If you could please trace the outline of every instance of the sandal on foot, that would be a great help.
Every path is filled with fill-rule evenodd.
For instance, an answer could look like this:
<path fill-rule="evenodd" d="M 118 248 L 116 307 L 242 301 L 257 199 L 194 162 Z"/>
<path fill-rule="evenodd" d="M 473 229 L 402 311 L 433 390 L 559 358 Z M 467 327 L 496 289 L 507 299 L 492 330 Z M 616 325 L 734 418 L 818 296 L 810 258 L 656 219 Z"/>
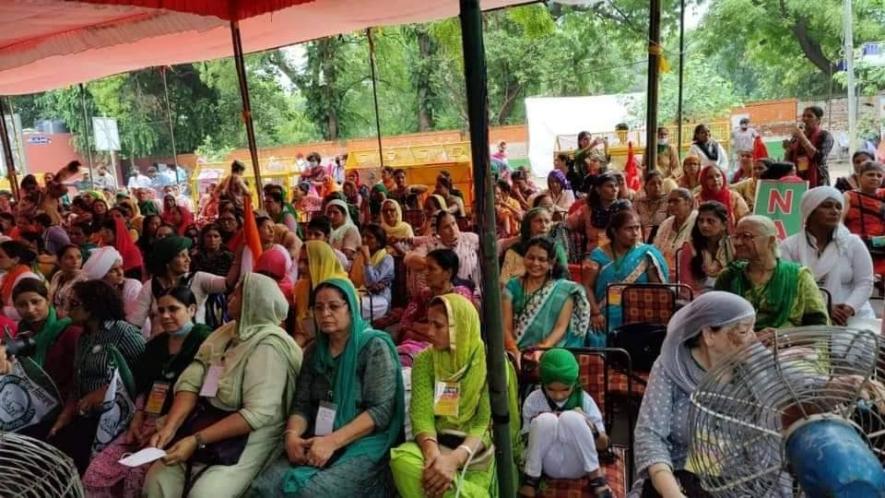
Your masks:
<path fill-rule="evenodd" d="M 540 477 L 532 477 L 525 475 L 523 477 L 523 482 L 518 491 L 518 496 L 521 498 L 533 498 L 537 496 L 538 489 L 540 484 Z"/>
<path fill-rule="evenodd" d="M 611 489 L 608 485 L 607 480 L 603 477 L 598 477 L 590 480 L 588 484 L 590 490 L 594 497 L 599 498 L 615 498 Z"/>

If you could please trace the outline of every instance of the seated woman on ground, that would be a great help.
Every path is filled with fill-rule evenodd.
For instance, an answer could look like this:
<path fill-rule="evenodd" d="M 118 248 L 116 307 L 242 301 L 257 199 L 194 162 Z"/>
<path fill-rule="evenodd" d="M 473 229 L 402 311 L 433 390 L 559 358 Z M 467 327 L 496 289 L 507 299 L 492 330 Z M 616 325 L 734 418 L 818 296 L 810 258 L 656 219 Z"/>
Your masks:
<path fill-rule="evenodd" d="M 860 237 L 850 233 L 841 221 L 843 194 L 833 187 L 818 187 L 804 192 L 799 206 L 804 220 L 804 231 L 789 237 L 780 244 L 783 259 L 803 265 L 811 271 L 817 284 L 828 291 L 833 301 L 831 319 L 835 325 L 845 326 L 853 319 L 876 319 L 875 314 L 868 298 L 872 295 L 874 278 L 872 258 Z"/>
<path fill-rule="evenodd" d="M 534 237 L 548 236 L 552 225 L 551 213 L 544 208 L 533 208 L 527 212 L 522 220 L 519 241 L 512 247 L 506 251 L 500 274 L 500 283 L 505 286 L 513 277 L 522 277 L 525 273 L 525 267 L 524 260 L 528 244 Z M 561 244 L 556 243 L 556 261 L 561 267 L 566 267 L 568 263 L 567 252 Z"/>
<path fill-rule="evenodd" d="M 590 261 L 584 283 L 592 310 L 591 326 L 595 332 L 611 332 L 622 324 L 622 313 L 620 296 L 622 289 L 615 287 L 609 292 L 608 285 L 616 284 L 667 283 L 669 272 L 668 265 L 662 254 L 653 246 L 641 242 L 641 226 L 638 215 L 633 210 L 622 210 L 613 215 L 606 232 L 611 243 L 596 248 L 589 257 Z M 598 340 L 598 336 L 590 337 Z"/>
<path fill-rule="evenodd" d="M 356 254 L 362 244 L 359 229 L 354 223 L 350 215 L 348 206 L 344 201 L 335 199 L 329 202 L 325 208 L 325 212 L 331 222 L 332 230 L 330 237 L 329 242 L 332 247 L 341 251 L 352 261 Z"/>
<path fill-rule="evenodd" d="M 873 241 L 885 236 L 885 190 L 882 186 L 883 178 L 885 178 L 885 167 L 879 163 L 868 161 L 859 167 L 859 188 L 845 193 L 845 218 L 844 222 L 849 231 L 860 236 L 868 248 L 874 247 Z M 879 275 L 885 274 L 885 256 L 881 248 L 873 254 L 875 273 Z"/>
<path fill-rule="evenodd" d="M 697 216 L 693 195 L 687 189 L 677 188 L 670 192 L 668 196 L 668 212 L 670 216 L 661 224 L 654 238 L 653 245 L 661 252 L 668 264 L 675 276 L 676 258 L 676 251 L 684 246 L 689 239 Z"/>
<path fill-rule="evenodd" d="M 204 341 L 193 361 L 181 374 L 174 388 L 174 398 L 165 423 L 150 439 L 150 446 L 166 450 L 166 457 L 150 466 L 142 495 L 150 498 L 183 496 L 187 469 L 192 468 L 189 496 L 240 496 L 275 454 L 283 434 L 285 417 L 294 396 L 295 379 L 301 367 L 301 350 L 278 324 L 285 320 L 288 304 L 272 278 L 247 272 L 230 297 L 228 310 L 233 320 L 215 331 Z M 213 462 L 200 461 L 199 447 L 223 442 L 227 448 L 224 460 Z"/>
<path fill-rule="evenodd" d="M 732 237 L 736 259 L 717 278 L 715 289 L 737 294 L 751 303 L 756 313 L 756 329 L 794 327 L 809 325 L 829 325 L 827 309 L 812 273 L 807 267 L 780 258 L 776 227 L 771 219 L 764 216 L 752 215 L 744 218 L 739 222 Z"/>
<path fill-rule="evenodd" d="M 50 442 L 71 458 L 81 475 L 86 469 L 94 452 L 102 450 L 110 441 L 107 437 L 114 438 L 128 427 L 130 412 L 107 407 L 104 401 L 106 393 L 118 373 L 124 387 L 119 391 L 124 391 L 131 398 L 134 394 L 134 374 L 145 347 L 144 339 L 138 329 L 125 321 L 122 299 L 110 285 L 102 281 L 77 282 L 69 300 L 69 317 L 74 324 L 82 328 L 76 347 L 73 366 L 75 376 L 65 406 L 49 433 Z M 120 392 L 114 406 L 122 401 Z"/>
<path fill-rule="evenodd" d="M 0 306 L 2 306 L 1 314 L 13 321 L 19 321 L 21 317 L 14 306 L 13 295 L 13 289 L 19 282 L 26 278 L 32 278 L 42 281 L 43 279 L 31 270 L 31 266 L 36 258 L 36 253 L 32 251 L 22 242 L 14 240 L 7 240 L 0 243 L 0 292 Z"/>
<path fill-rule="evenodd" d="M 874 154 L 865 150 L 861 150 L 855 152 L 852 156 L 851 164 L 852 166 L 852 173 L 846 177 L 840 177 L 836 180 L 835 187 L 838 190 L 842 192 L 847 192 L 852 190 L 856 190 L 860 188 L 860 170 L 863 164 L 868 161 L 872 161 L 875 162 Z"/>
<path fill-rule="evenodd" d="M 679 178 L 678 183 L 678 187 L 687 189 L 692 193 L 700 189 L 700 182 L 699 175 L 701 167 L 701 162 L 698 156 L 689 155 L 683 158 L 683 173 Z"/>
<path fill-rule="evenodd" d="M 36 345 L 32 351 L 23 355 L 43 370 L 55 386 L 61 398 L 57 401 L 63 406 L 73 387 L 75 374 L 74 365 L 75 350 L 82 328 L 72 325 L 70 318 L 60 318 L 48 298 L 48 292 L 44 282 L 33 278 L 24 278 L 13 288 L 13 302 L 21 318 L 16 338 L 31 337 Z M 47 416 L 45 420 L 30 426 L 16 427 L 14 423 L 7 425 L 6 430 L 13 431 L 41 439 L 45 438 L 55 420 Z M 0 346 L 0 374 L 9 374 L 19 359 L 6 356 L 5 347 Z"/>
<path fill-rule="evenodd" d="M 419 354 L 414 362 L 411 375 L 412 394 L 409 412 L 415 439 L 392 449 L 390 466 L 397 492 L 403 497 L 436 496 L 453 497 L 458 489 L 462 497 L 490 497 L 492 486 L 496 486 L 494 453 L 491 449 L 490 425 L 491 418 L 487 380 L 485 347 L 481 339 L 479 317 L 473 303 L 460 295 L 448 294 L 435 298 L 430 304 L 428 318 L 432 347 Z M 458 386 L 441 397 L 435 396 L 435 386 Z"/>
<path fill-rule="evenodd" d="M 701 203 L 698 209 L 695 225 L 692 230 L 690 241 L 686 241 L 682 248 L 678 262 L 679 268 L 679 283 L 690 285 L 697 295 L 713 289 L 718 276 L 734 258 L 734 250 L 728 229 L 728 216 L 726 208 L 721 203 L 714 201 Z"/>
<path fill-rule="evenodd" d="M 513 277 L 505 286 L 502 303 L 506 349 L 518 356 L 519 351 L 535 348 L 566 347 L 583 347 L 590 322 L 590 305 L 581 285 L 566 279 L 566 269 L 557 261 L 554 243 L 547 237 L 534 237 L 526 244 L 525 263 L 525 274 L 520 277 Z M 535 351 L 534 359 L 540 358 L 540 351 Z"/>
<path fill-rule="evenodd" d="M 300 278 L 296 283 L 293 291 L 295 299 L 295 327 L 292 333 L 299 345 L 305 346 L 314 338 L 312 316 L 310 312 L 310 297 L 314 289 L 323 281 L 334 278 L 347 279 L 348 275 L 330 245 L 322 240 L 307 240 L 298 261 Z"/>
<path fill-rule="evenodd" d="M 715 201 L 719 202 L 726 207 L 729 218 L 729 227 L 731 228 L 743 217 L 749 214 L 749 208 L 741 195 L 729 189 L 725 173 L 715 165 L 711 165 L 704 168 L 701 173 L 701 190 L 695 196 L 696 204 L 709 201 Z"/>
<path fill-rule="evenodd" d="M 554 219 L 558 221 L 564 218 L 575 201 L 575 196 L 571 185 L 568 181 L 563 173 L 557 170 L 550 171 L 547 181 L 548 188 L 540 193 L 543 194 L 548 194 L 553 202 L 552 211 Z"/>
<path fill-rule="evenodd" d="M 426 258 L 426 287 L 422 289 L 418 295 L 413 297 L 405 309 L 401 318 L 399 330 L 394 333 L 398 343 L 411 340 L 422 343 L 429 343 L 431 339 L 427 317 L 428 307 L 433 298 L 443 295 L 453 293 L 461 295 L 478 306 L 478 302 L 471 288 L 458 279 L 459 261 L 457 254 L 450 249 L 437 249 L 429 252 Z"/>
<path fill-rule="evenodd" d="M 586 205 L 578 211 L 571 214 L 567 217 L 565 224 L 570 231 L 582 231 L 586 236 L 585 254 L 590 254 L 594 249 L 608 241 L 604 234 L 612 212 L 612 207 L 618 202 L 619 188 L 616 176 L 609 172 L 597 175 L 594 186 L 589 192 Z"/>
<path fill-rule="evenodd" d="M 82 269 L 83 258 L 81 249 L 78 245 L 69 244 L 61 248 L 57 254 L 58 264 L 58 271 L 52 275 L 49 286 L 49 296 L 55 309 L 62 319 L 67 315 L 67 300 L 71 293 L 73 286 L 78 282 L 86 279 Z"/>
<path fill-rule="evenodd" d="M 359 290 L 361 302 L 361 316 L 370 322 L 376 318 L 381 318 L 389 311 L 391 300 L 391 287 L 394 277 L 394 264 L 393 257 L 386 251 L 387 241 L 386 234 L 379 224 L 369 224 L 363 230 L 362 239 L 364 243 L 357 254 L 350 271 L 350 279 L 355 287 Z"/>
<path fill-rule="evenodd" d="M 522 485 L 518 496 L 529 498 L 537 496 L 541 478 L 545 476 L 555 479 L 578 479 L 589 476 L 588 491 L 597 498 L 614 498 L 599 464 L 598 450 L 606 450 L 609 442 L 601 412 L 592 397 L 584 391 L 579 379 L 579 365 L 573 354 L 568 350 L 557 348 L 542 353 L 539 366 L 541 385 L 527 396 L 522 406 L 523 434 L 527 439 Z"/>
<path fill-rule="evenodd" d="M 638 192 L 633 203 L 636 210 L 639 215 L 643 228 L 643 240 L 649 243 L 651 243 L 658 228 L 668 216 L 668 200 L 663 191 L 663 177 L 660 172 L 654 170 L 645 174 L 643 189 Z"/>
<path fill-rule="evenodd" d="M 320 283 L 315 292 L 314 313 L 319 331 L 315 346 L 308 351 L 295 392 L 295 398 L 284 435 L 286 458 L 278 461 L 253 484 L 250 490 L 251 496 L 343 497 L 386 497 L 391 495 L 388 471 L 389 451 L 401 435 L 405 412 L 402 376 L 395 348 L 388 334 L 374 330 L 360 316 L 358 297 L 351 283 L 345 280 L 335 279 Z"/>
<path fill-rule="evenodd" d="M 690 397 L 706 374 L 717 366 L 732 353 L 754 340 L 754 308 L 743 298 L 728 293 L 712 291 L 698 297 L 676 313 L 668 324 L 666 337 L 660 355 L 652 367 L 635 430 L 636 479 L 628 498 L 638 498 L 648 496 L 677 497 L 694 496 L 686 486 L 698 480 L 687 467 L 689 448 L 692 437 L 686 416 L 691 404 Z"/>
<path fill-rule="evenodd" d="M 145 350 L 134 371 L 136 387 L 136 411 L 127 431 L 92 459 L 83 481 L 88 493 L 92 498 L 107 497 L 140 497 L 144 480 L 148 467 L 125 467 L 117 462 L 127 454 L 138 450 L 145 446 L 156 431 L 158 419 L 168 414 L 172 404 L 172 388 L 185 368 L 192 362 L 197 351 L 211 331 L 207 326 L 193 323 L 196 312 L 196 299 L 188 287 L 177 287 L 166 291 L 159 297 L 158 310 L 162 332 L 154 336 L 145 346 Z"/>

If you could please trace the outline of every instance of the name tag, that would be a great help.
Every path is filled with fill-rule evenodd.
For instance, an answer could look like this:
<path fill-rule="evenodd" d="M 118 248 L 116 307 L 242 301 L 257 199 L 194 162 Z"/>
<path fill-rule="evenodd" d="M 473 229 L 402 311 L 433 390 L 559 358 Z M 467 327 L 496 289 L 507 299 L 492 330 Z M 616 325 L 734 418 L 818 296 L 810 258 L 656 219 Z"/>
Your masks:
<path fill-rule="evenodd" d="M 608 295 L 609 299 L 608 304 L 614 306 L 621 306 L 623 288 L 612 288 L 608 291 Z"/>
<path fill-rule="evenodd" d="M 199 395 L 203 397 L 215 397 L 218 391 L 220 377 L 224 369 L 222 365 L 212 365 L 207 372 L 201 389 Z"/>
<path fill-rule="evenodd" d="M 318 407 L 315 425 L 315 436 L 324 436 L 333 432 L 337 408 L 337 406 L 333 403 L 322 401 Z"/>
<path fill-rule="evenodd" d="M 170 383 L 166 382 L 155 382 L 153 385 L 149 394 L 145 408 L 145 412 L 151 415 L 160 415 L 170 389 Z"/>
<path fill-rule="evenodd" d="M 437 382 L 435 390 L 434 413 L 437 416 L 442 416 L 457 417 L 459 414 L 460 390 L 460 384 L 457 382 Z"/>
<path fill-rule="evenodd" d="M 809 158 L 805 156 L 801 156 L 796 158 L 797 171 L 803 172 L 809 170 Z"/>

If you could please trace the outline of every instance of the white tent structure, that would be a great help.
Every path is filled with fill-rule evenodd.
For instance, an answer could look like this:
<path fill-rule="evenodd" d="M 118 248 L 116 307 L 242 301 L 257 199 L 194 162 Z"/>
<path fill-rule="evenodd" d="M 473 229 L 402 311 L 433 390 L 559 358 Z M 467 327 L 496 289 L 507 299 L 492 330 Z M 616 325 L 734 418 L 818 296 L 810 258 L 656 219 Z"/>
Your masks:
<path fill-rule="evenodd" d="M 637 99 L 644 99 L 644 94 L 640 93 L 629 94 L 575 97 L 545 98 L 541 97 L 525 99 L 529 139 L 529 158 L 533 174 L 539 177 L 545 177 L 552 169 L 557 136 L 564 135 L 576 135 L 581 129 L 596 134 L 613 131 L 616 124 L 628 121 L 630 103 Z"/>

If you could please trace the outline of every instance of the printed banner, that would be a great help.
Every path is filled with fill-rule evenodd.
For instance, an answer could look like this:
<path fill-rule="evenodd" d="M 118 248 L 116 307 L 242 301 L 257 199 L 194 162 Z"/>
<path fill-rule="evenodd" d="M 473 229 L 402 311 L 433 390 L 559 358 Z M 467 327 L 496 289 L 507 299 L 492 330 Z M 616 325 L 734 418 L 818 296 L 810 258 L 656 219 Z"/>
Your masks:
<path fill-rule="evenodd" d="M 777 227 L 779 240 L 782 240 L 802 230 L 803 224 L 799 207 L 802 196 L 808 189 L 807 181 L 787 182 L 772 180 L 760 180 L 757 185 L 754 214 L 770 217 Z"/>
<path fill-rule="evenodd" d="M 48 376 L 31 360 L 27 358 L 22 358 L 12 363 L 12 368 L 9 374 L 0 376 L 0 431 L 16 432 L 28 427 L 42 422 L 60 406 L 59 398 L 56 388 Z"/>
<path fill-rule="evenodd" d="M 101 451 L 126 429 L 135 410 L 135 406 L 129 395 L 120 375 L 119 369 L 115 369 L 112 379 L 106 391 L 98 426 L 94 442 L 92 448 L 93 454 Z"/>

